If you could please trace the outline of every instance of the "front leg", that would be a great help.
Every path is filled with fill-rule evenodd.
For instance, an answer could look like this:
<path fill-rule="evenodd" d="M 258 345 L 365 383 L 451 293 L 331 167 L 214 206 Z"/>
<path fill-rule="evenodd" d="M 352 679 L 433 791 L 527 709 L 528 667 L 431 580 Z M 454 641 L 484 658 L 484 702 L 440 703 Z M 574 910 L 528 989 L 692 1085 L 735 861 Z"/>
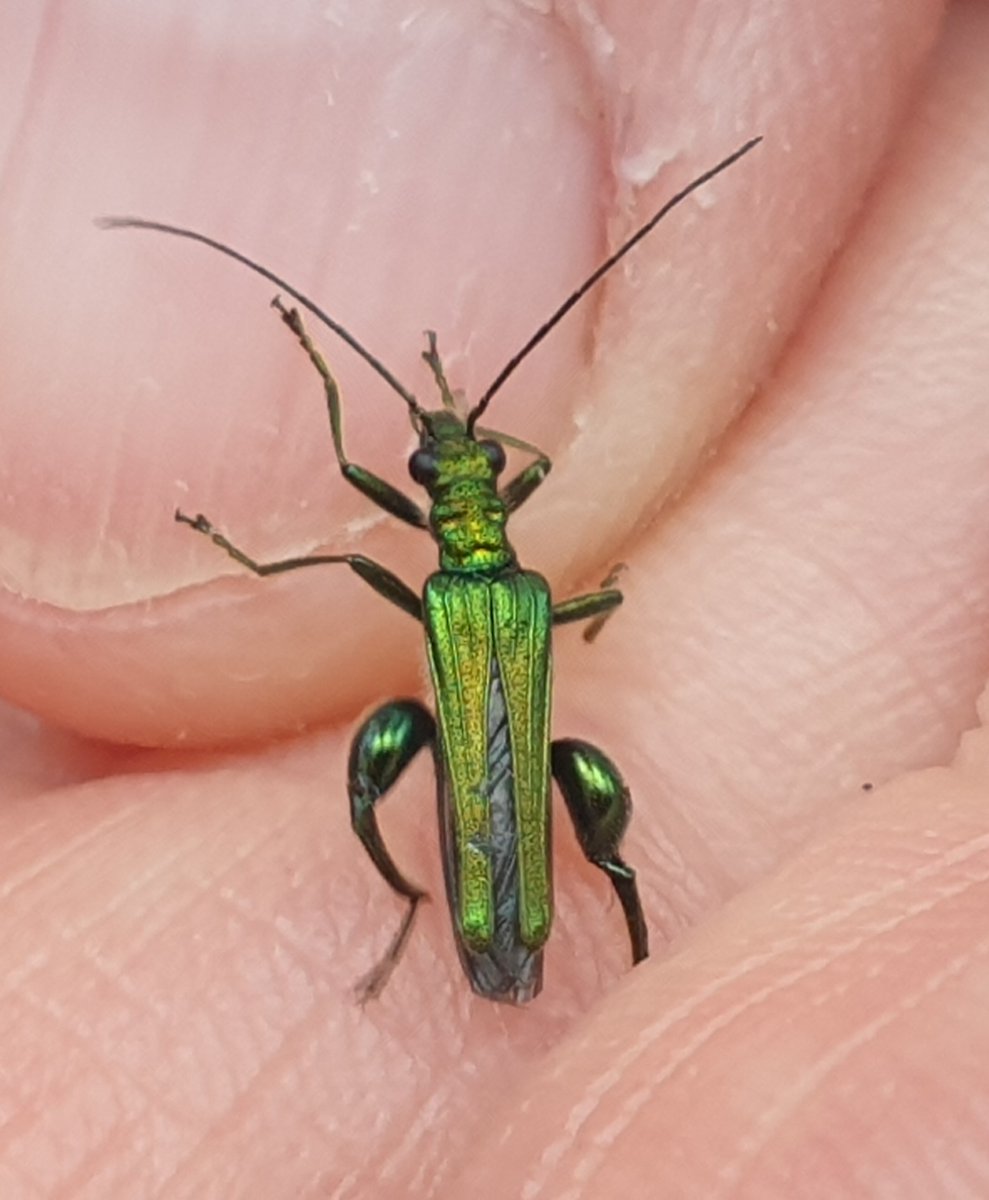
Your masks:
<path fill-rule="evenodd" d="M 509 514 L 517 510 L 535 491 L 547 477 L 553 464 L 548 456 L 533 444 L 504 433 L 484 428 L 479 428 L 475 431 L 479 436 L 492 440 L 506 446 L 534 455 L 535 460 L 525 467 L 502 487 L 499 494 Z"/>
<path fill-rule="evenodd" d="M 374 808 L 397 781 L 416 754 L 427 744 L 435 751 L 435 720 L 417 700 L 392 701 L 376 710 L 359 729 L 351 745 L 348 770 L 348 785 L 352 827 L 380 874 L 393 890 L 408 902 L 406 912 L 384 955 L 357 986 L 360 1003 L 379 996 L 408 943 L 418 906 L 428 894 L 408 881 L 396 865 L 382 839 Z"/>
<path fill-rule="evenodd" d="M 629 790 L 614 763 L 596 747 L 580 740 L 566 739 L 553 742 L 551 746 L 551 769 L 567 805 L 581 849 L 588 860 L 608 875 L 623 909 L 631 946 L 633 965 L 648 957 L 648 933 L 633 870 L 619 857 L 618 850 L 632 811 Z"/>
<path fill-rule="evenodd" d="M 335 454 L 343 477 L 376 505 L 408 524 L 418 528 L 428 528 L 428 519 L 420 506 L 400 490 L 373 473 L 349 461 L 344 451 L 342 429 L 342 415 L 338 387 L 323 357 L 310 339 L 297 309 L 285 307 L 277 296 L 272 302 L 272 307 L 278 311 L 284 324 L 294 335 L 322 380 L 326 399 Z"/>
<path fill-rule="evenodd" d="M 259 576 L 282 573 L 313 565 L 344 563 L 383 597 L 418 620 L 422 620 L 422 599 L 399 578 L 380 564 L 360 554 L 302 556 L 268 563 L 259 563 L 231 542 L 211 524 L 202 513 L 193 518 L 176 509 L 175 520 L 208 537 L 236 561 Z"/>

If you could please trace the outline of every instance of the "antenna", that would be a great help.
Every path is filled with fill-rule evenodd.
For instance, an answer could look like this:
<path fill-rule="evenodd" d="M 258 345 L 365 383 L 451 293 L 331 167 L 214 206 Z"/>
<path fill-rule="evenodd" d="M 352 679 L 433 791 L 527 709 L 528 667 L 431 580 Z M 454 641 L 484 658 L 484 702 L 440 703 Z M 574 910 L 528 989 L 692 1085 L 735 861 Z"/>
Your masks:
<path fill-rule="evenodd" d="M 306 296 L 270 270 L 229 246 L 208 236 L 189 229 L 140 218 L 111 216 L 95 220 L 96 225 L 103 229 L 135 228 L 155 231 L 202 243 L 237 261 L 268 280 L 290 296 L 326 325 L 348 345 L 401 396 L 415 418 L 422 420 L 425 414 L 414 397 L 377 358 L 372 355 L 351 333 Z"/>
<path fill-rule="evenodd" d="M 759 136 L 751 139 L 719 163 L 696 178 L 668 201 L 589 276 L 551 315 L 508 362 L 469 413 L 467 420 L 468 433 L 472 433 L 477 421 L 487 408 L 493 397 L 519 365 L 585 295 L 636 245 L 657 225 L 659 221 L 691 194 L 745 155 L 763 139 Z"/>

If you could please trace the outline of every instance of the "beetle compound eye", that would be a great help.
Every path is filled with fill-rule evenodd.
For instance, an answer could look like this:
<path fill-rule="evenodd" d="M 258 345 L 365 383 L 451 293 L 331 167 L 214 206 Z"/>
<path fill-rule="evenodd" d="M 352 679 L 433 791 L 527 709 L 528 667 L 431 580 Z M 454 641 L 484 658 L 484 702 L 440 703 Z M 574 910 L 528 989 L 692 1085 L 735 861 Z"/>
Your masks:
<path fill-rule="evenodd" d="M 501 444 L 492 440 L 484 440 L 479 443 L 480 448 L 488 460 L 495 475 L 500 474 L 504 469 L 506 462 L 506 458 L 504 450 Z"/>
<path fill-rule="evenodd" d="M 408 463 L 409 472 L 413 480 L 422 486 L 427 487 L 436 479 L 438 468 L 436 457 L 432 451 L 420 448 L 413 452 Z"/>

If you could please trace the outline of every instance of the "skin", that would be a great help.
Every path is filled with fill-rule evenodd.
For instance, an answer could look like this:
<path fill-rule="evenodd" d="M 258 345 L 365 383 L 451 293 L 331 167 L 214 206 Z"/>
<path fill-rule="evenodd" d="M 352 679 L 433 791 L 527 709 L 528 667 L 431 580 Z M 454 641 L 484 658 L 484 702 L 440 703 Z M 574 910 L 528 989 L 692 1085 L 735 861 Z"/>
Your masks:
<path fill-rule="evenodd" d="M 0 1192 L 4 1197 L 365 1196 L 965 1197 L 985 1194 L 989 869 L 985 516 L 989 494 L 988 338 L 989 9 L 916 2 L 829 6 L 826 27 L 753 3 L 751 44 L 704 6 L 682 5 L 668 27 L 639 29 L 622 5 L 595 9 L 618 49 L 592 89 L 592 39 L 571 11 L 493 27 L 465 10 L 422 51 L 400 58 L 390 12 L 379 32 L 305 8 L 274 47 L 259 10 L 206 47 L 186 28 L 110 28 L 97 4 L 0 33 L 18 123 L 6 131 L 4 358 L 1 673 L 11 707 L 2 715 Z M 415 627 L 333 568 L 253 582 L 169 520 L 170 507 L 201 508 L 259 557 L 358 546 L 416 582 L 430 565 L 429 545 L 384 520 L 348 537 L 365 507 L 334 478 L 318 385 L 271 314 L 265 286 L 180 245 L 88 230 L 89 214 L 129 209 L 219 232 L 327 301 L 424 398 L 419 328 L 435 323 L 454 381 L 474 394 L 611 242 L 753 131 L 767 142 L 718 183 L 716 195 L 655 232 L 630 273 L 614 280 L 493 405 L 490 424 L 538 442 L 554 456 L 554 475 L 512 526 L 521 558 L 547 573 L 559 595 L 593 585 L 620 556 L 627 604 L 590 650 L 569 630 L 557 637 L 555 729 L 598 742 L 623 766 L 637 804 L 625 851 L 639 871 L 655 957 L 630 975 L 618 910 L 558 815 L 557 916 L 543 997 L 523 1012 L 475 1000 L 459 975 L 442 902 L 425 907 L 407 956 L 380 1002 L 359 1010 L 349 989 L 386 943 L 400 907 L 358 852 L 342 795 L 348 735 L 366 705 L 422 687 Z M 399 482 L 409 437 L 400 403 L 319 334 L 342 383 L 352 456 Z M 440 900 L 430 772 L 421 763 L 382 817 L 395 857 Z M 398 75 L 415 88 L 367 132 L 343 98 Z M 449 67 L 470 44 L 521 75 L 478 96 Z M 341 185 L 375 162 L 382 194 L 426 178 L 396 219 Z M 615 164 L 642 166 L 658 143 L 689 153 L 633 189 Z M 498 137 L 529 89 L 536 116 L 521 149 Z M 477 189 L 477 146 L 508 145 L 493 187 Z M 430 123 L 453 78 L 473 124 Z"/>

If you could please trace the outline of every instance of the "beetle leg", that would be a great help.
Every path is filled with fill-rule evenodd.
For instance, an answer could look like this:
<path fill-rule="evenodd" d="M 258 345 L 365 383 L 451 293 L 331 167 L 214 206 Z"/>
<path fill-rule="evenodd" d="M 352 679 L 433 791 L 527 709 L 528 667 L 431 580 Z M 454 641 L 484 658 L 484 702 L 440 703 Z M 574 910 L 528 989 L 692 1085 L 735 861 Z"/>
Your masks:
<path fill-rule="evenodd" d="M 500 489 L 499 494 L 509 514 L 516 511 L 533 493 L 543 482 L 551 470 L 552 462 L 546 454 L 533 444 L 502 432 L 479 427 L 474 431 L 477 435 L 493 440 L 501 444 L 533 455 L 534 459 Z"/>
<path fill-rule="evenodd" d="M 428 329 L 425 334 L 427 341 L 427 350 L 422 352 L 421 358 L 430 368 L 440 392 L 444 408 L 451 411 L 457 411 L 453 393 L 445 376 L 445 371 L 438 353 L 436 332 Z"/>
<path fill-rule="evenodd" d="M 618 854 L 618 848 L 629 821 L 631 806 L 629 791 L 617 768 L 603 752 L 586 742 L 573 739 L 555 740 L 551 746 L 551 768 L 568 808 L 579 843 L 586 858 L 609 876 L 623 910 L 631 945 L 633 963 L 638 963 L 648 956 L 648 933 L 633 870 Z"/>
<path fill-rule="evenodd" d="M 396 575 L 380 564 L 360 554 L 300 556 L 269 563 L 259 563 L 237 547 L 215 528 L 202 513 L 193 518 L 176 509 L 175 520 L 188 526 L 208 537 L 236 561 L 259 576 L 278 574 L 312 565 L 345 563 L 380 595 L 418 620 L 422 619 L 422 599 Z"/>
<path fill-rule="evenodd" d="M 386 704 L 370 715 L 357 732 L 351 746 L 348 770 L 348 787 L 352 826 L 379 873 L 394 891 L 407 900 L 408 906 L 397 931 L 385 953 L 374 967 L 356 986 L 361 1003 L 380 994 L 405 949 L 419 903 L 427 897 L 427 893 L 409 882 L 397 867 L 382 839 L 374 807 L 389 791 L 418 752 L 426 745 L 435 748 L 435 722 L 433 716 L 416 700 L 398 700 Z"/>
<path fill-rule="evenodd" d="M 553 605 L 553 624 L 562 624 L 592 618 L 583 635 L 585 642 L 591 642 L 597 637 L 604 625 L 614 612 L 623 603 L 623 595 L 614 585 L 621 574 L 627 568 L 625 563 L 617 563 L 602 582 L 598 591 L 577 596 Z"/>
<path fill-rule="evenodd" d="M 527 466 L 507 483 L 501 491 L 501 497 L 509 514 L 516 511 L 532 494 L 548 475 L 551 468 L 551 460 L 542 454 L 537 460 Z"/>
<path fill-rule="evenodd" d="M 400 490 L 371 472 L 349 461 L 343 447 L 341 406 L 338 387 L 323 357 L 309 337 L 297 309 L 285 307 L 277 296 L 271 304 L 279 313 L 283 322 L 295 336 L 323 381 L 336 457 L 344 478 L 376 505 L 408 524 L 418 528 L 428 528 L 428 519 L 420 506 Z"/>

